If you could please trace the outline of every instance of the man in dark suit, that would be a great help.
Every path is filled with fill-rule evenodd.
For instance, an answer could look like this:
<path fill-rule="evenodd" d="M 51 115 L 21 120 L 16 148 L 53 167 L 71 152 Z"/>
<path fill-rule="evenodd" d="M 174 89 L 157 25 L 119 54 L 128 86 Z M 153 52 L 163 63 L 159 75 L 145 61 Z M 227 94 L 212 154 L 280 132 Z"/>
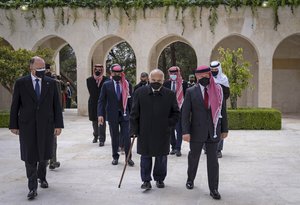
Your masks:
<path fill-rule="evenodd" d="M 46 170 L 47 162 L 52 156 L 54 135 L 58 136 L 61 132 L 61 128 L 63 128 L 63 120 L 58 90 L 54 79 L 44 76 L 45 70 L 45 63 L 43 59 L 37 56 L 30 59 L 30 66 L 31 74 L 17 80 L 15 84 L 10 114 L 10 123 L 9 128 L 13 134 L 19 135 L 21 154 L 21 160 L 25 161 L 29 192 L 27 196 L 30 199 L 34 199 L 37 195 L 38 178 L 42 188 L 48 188 L 48 184 L 46 178 Z"/>
<path fill-rule="evenodd" d="M 179 116 L 179 110 L 176 98 L 175 93 L 168 89 L 162 86 L 164 79 L 164 75 L 162 71 L 157 68 L 150 73 L 150 85 L 139 88 L 136 92 L 134 97 L 132 110 L 130 116 L 131 136 L 137 136 L 137 151 L 141 156 L 141 178 L 143 182 L 141 189 L 151 189 L 151 185 L 152 157 L 155 157 L 155 162 L 153 172 L 153 177 L 156 182 L 156 186 L 159 188 L 164 188 L 164 180 L 167 174 L 167 156 L 170 150 L 170 130 L 174 127 L 178 120 Z"/>
<path fill-rule="evenodd" d="M 93 134 L 94 138 L 92 142 L 97 143 L 99 137 L 99 147 L 104 146 L 104 145 L 106 138 L 106 123 L 104 123 L 103 124 L 98 126 L 98 118 L 97 113 L 98 101 L 102 86 L 103 86 L 104 82 L 109 79 L 104 75 L 104 69 L 102 64 L 95 64 L 93 70 L 93 75 L 86 80 L 87 86 L 89 92 L 88 109 L 89 116 L 89 120 L 92 121 L 93 130 Z M 105 122 L 105 114 L 104 117 L 104 122 Z"/>
<path fill-rule="evenodd" d="M 116 165 L 118 164 L 119 154 L 118 154 L 120 134 L 124 140 L 124 145 L 126 157 L 129 153 L 130 144 L 129 127 L 129 115 L 131 108 L 131 103 L 132 87 L 130 83 L 126 80 L 123 68 L 119 64 L 115 64 L 111 66 L 111 70 L 112 80 L 106 81 L 103 85 L 100 95 L 98 103 L 98 123 L 103 126 L 104 122 L 104 117 L 107 112 L 107 120 L 109 124 L 112 144 L 112 155 L 113 159 L 112 164 Z M 130 156 L 128 163 L 129 166 L 134 166 L 134 162 L 132 161 Z"/>
<path fill-rule="evenodd" d="M 208 182 L 211 196 L 215 199 L 220 199 L 221 197 L 218 191 L 219 175 L 219 167 L 217 155 L 218 142 L 222 139 L 226 138 L 228 133 L 226 108 L 223 99 L 223 93 L 220 85 L 216 84 L 208 66 L 199 66 L 196 70 L 196 77 L 198 81 L 198 84 L 192 87 L 187 90 L 182 110 L 182 117 L 183 139 L 190 143 L 190 151 L 188 155 L 188 172 L 187 170 L 188 178 L 186 184 L 186 189 L 193 189 L 202 147 L 205 144 L 207 152 L 207 166 Z"/>
<path fill-rule="evenodd" d="M 166 81 L 165 81 L 163 85 L 168 88 L 172 90 L 176 95 L 176 97 L 178 104 L 180 110 L 181 108 L 184 100 L 184 96 L 187 88 L 188 86 L 187 82 L 182 79 L 180 68 L 177 66 L 173 66 L 168 69 L 169 76 L 170 78 Z M 181 115 L 174 129 L 171 132 L 171 147 L 172 149 L 170 153 L 172 155 L 176 154 L 177 157 L 181 157 L 182 134 L 181 119 Z M 175 135 L 175 131 L 176 129 L 176 133 Z"/>
<path fill-rule="evenodd" d="M 136 86 L 135 84 L 134 89 L 133 93 L 134 92 L 139 88 L 145 86 L 149 84 L 148 73 L 144 72 L 142 72 L 140 76 L 140 81 Z"/>

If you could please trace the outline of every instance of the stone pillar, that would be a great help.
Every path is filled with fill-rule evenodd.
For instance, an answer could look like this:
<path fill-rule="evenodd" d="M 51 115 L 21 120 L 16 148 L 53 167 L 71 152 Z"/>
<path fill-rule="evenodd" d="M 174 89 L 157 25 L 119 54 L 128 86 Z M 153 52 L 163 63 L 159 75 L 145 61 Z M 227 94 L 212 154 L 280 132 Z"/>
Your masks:
<path fill-rule="evenodd" d="M 55 58 L 55 71 L 56 75 L 60 75 L 60 61 L 59 52 L 57 52 L 57 54 Z"/>
<path fill-rule="evenodd" d="M 143 72 L 147 72 L 148 74 L 155 68 L 150 67 L 148 60 L 149 52 L 137 52 L 135 53 L 136 59 L 136 83 L 139 83 L 140 81 L 140 74 Z"/>
<path fill-rule="evenodd" d="M 77 56 L 78 61 L 77 62 L 77 101 L 78 115 L 85 116 L 88 114 L 88 100 L 89 96 L 86 83 L 86 79 L 90 76 L 90 69 L 91 63 L 87 61 L 89 61 L 88 56 L 88 52 L 80 52 Z"/>
<path fill-rule="evenodd" d="M 262 54 L 259 58 L 259 62 L 258 77 L 258 107 L 265 107 L 270 108 L 272 105 L 272 60 L 272 56 L 268 55 L 268 53 L 264 54 L 266 55 Z"/>

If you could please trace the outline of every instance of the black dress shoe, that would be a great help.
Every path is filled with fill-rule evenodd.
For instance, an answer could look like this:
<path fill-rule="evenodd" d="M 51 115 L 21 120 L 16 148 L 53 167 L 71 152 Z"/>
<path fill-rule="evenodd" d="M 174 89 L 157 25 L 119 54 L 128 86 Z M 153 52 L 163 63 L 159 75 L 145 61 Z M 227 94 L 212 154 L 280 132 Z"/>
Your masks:
<path fill-rule="evenodd" d="M 30 200 L 34 199 L 37 195 L 37 191 L 35 190 L 30 190 L 27 196 L 28 200 Z"/>
<path fill-rule="evenodd" d="M 141 186 L 141 189 L 150 190 L 152 187 L 150 182 L 149 181 L 145 181 Z"/>
<path fill-rule="evenodd" d="M 128 161 L 128 165 L 132 167 L 134 166 L 134 164 L 133 160 L 129 159 Z"/>
<path fill-rule="evenodd" d="M 104 142 L 100 142 L 99 144 L 99 148 L 100 147 L 104 146 Z"/>
<path fill-rule="evenodd" d="M 55 168 L 59 168 L 60 166 L 60 162 L 56 161 L 58 162 L 50 162 L 49 169 L 54 170 Z"/>
<path fill-rule="evenodd" d="M 98 139 L 98 137 L 94 137 L 93 141 L 91 142 L 93 143 L 97 143 Z"/>
<path fill-rule="evenodd" d="M 219 151 L 217 153 L 217 158 L 222 158 L 222 153 L 223 152 Z"/>
<path fill-rule="evenodd" d="M 164 182 L 162 181 L 156 181 L 156 184 L 157 188 L 164 188 L 165 186 Z"/>
<path fill-rule="evenodd" d="M 186 184 L 186 188 L 189 189 L 193 189 L 194 188 L 194 184 L 193 181 L 187 181 Z"/>
<path fill-rule="evenodd" d="M 217 190 L 212 190 L 211 192 L 210 190 L 210 195 L 213 199 L 220 200 L 221 198 L 221 196 Z"/>
<path fill-rule="evenodd" d="M 55 163 L 50 163 L 49 168 L 49 169 L 54 170 L 56 168 L 54 164 Z"/>
<path fill-rule="evenodd" d="M 45 180 L 40 180 L 40 187 L 43 188 L 48 188 L 48 182 Z"/>
<path fill-rule="evenodd" d="M 176 150 L 174 149 L 172 149 L 170 153 L 170 155 L 172 155 L 176 154 Z"/>
<path fill-rule="evenodd" d="M 117 165 L 118 163 L 118 159 L 113 159 L 112 164 L 113 165 Z"/>
<path fill-rule="evenodd" d="M 180 157 L 182 155 L 180 150 L 177 150 L 176 155 L 178 157 Z"/>

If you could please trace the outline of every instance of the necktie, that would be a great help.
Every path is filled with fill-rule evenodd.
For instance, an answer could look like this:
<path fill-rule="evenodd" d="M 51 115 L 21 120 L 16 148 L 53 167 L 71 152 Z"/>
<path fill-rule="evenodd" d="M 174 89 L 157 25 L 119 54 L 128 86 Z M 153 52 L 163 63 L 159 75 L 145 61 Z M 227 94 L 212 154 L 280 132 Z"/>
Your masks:
<path fill-rule="evenodd" d="M 121 96 L 120 83 L 121 82 L 116 81 L 116 91 L 118 100 L 120 100 Z"/>
<path fill-rule="evenodd" d="M 35 84 L 35 91 L 38 101 L 40 97 L 40 90 L 39 79 L 35 79 L 36 83 Z"/>
<path fill-rule="evenodd" d="M 207 88 L 205 86 L 204 91 L 204 104 L 206 109 L 208 109 L 209 105 L 209 97 L 207 92 Z"/>
<path fill-rule="evenodd" d="M 175 86 L 175 82 L 172 82 L 172 85 L 171 90 L 174 92 L 176 92 Z"/>

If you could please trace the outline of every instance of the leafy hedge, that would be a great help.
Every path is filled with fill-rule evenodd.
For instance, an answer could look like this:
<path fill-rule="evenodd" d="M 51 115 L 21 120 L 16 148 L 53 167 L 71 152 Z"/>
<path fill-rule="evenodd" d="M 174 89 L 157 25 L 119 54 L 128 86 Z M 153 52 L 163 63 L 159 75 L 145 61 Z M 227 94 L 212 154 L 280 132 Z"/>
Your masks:
<path fill-rule="evenodd" d="M 0 112 L 0 128 L 7 128 L 9 125 L 9 112 L 1 111 Z"/>
<path fill-rule="evenodd" d="M 229 129 L 234 130 L 244 129 L 251 130 L 280 130 L 281 128 L 281 112 L 275 109 L 269 108 L 241 108 L 237 109 L 228 109 L 227 114 L 228 112 L 228 119 Z"/>

